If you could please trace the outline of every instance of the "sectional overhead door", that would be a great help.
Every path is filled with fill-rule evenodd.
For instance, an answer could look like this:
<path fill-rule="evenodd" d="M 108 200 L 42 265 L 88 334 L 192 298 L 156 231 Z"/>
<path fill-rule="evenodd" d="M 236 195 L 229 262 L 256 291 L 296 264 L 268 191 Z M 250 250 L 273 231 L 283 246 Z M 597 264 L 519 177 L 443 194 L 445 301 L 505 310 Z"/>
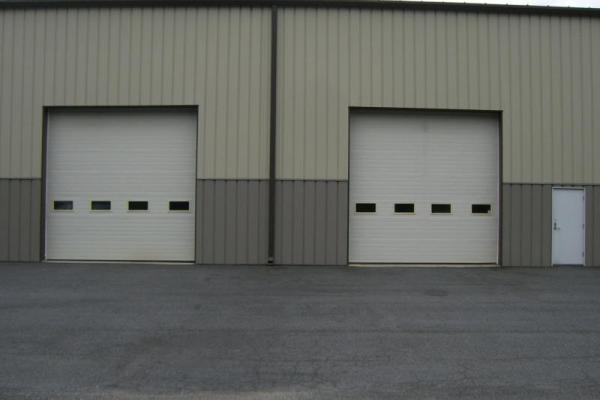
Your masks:
<path fill-rule="evenodd" d="M 193 110 L 169 109 L 88 109 L 75 110 L 51 110 L 47 120 L 46 205 L 45 255 L 47 260 L 126 260 L 149 261 L 193 261 L 195 250 L 195 190 L 197 113 Z"/>
<path fill-rule="evenodd" d="M 355 111 L 351 113 L 350 129 L 349 222 L 349 262 L 357 263 L 498 263 L 499 212 L 499 129 L 497 116 L 493 114 L 467 113 L 390 111 L 386 112 Z"/>

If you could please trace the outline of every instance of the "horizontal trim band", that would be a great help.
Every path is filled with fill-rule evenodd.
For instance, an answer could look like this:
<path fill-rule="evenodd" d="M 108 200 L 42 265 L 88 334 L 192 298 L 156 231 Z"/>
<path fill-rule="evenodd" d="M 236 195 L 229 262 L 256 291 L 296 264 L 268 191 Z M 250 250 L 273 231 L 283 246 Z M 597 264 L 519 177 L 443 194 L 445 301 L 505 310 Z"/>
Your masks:
<path fill-rule="evenodd" d="M 566 183 L 562 182 L 544 183 L 518 182 L 502 182 L 502 185 L 517 185 L 542 186 L 544 185 L 549 186 L 578 187 L 576 186 L 587 187 L 591 187 L 600 186 L 600 183 Z M 198 181 L 220 181 L 243 182 L 268 182 L 270 178 L 197 178 Z M 337 182 L 341 183 L 348 182 L 348 179 L 313 179 L 283 178 L 277 178 L 275 182 Z M 38 181 L 42 179 L 41 177 L 0 177 L 0 181 Z"/>

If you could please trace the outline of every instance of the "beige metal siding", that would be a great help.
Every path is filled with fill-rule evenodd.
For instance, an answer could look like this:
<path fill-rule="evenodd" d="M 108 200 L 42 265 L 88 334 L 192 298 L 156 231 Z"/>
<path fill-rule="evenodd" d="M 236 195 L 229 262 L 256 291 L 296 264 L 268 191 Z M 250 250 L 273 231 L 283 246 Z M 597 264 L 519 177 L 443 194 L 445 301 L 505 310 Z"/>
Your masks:
<path fill-rule="evenodd" d="M 600 19 L 589 17 L 472 13 L 445 11 L 286 8 L 280 11 L 279 36 L 277 172 L 280 179 L 347 179 L 348 106 L 503 110 L 503 179 L 507 182 L 600 183 L 600 162 L 594 159 L 600 151 Z"/>
<path fill-rule="evenodd" d="M 73 9 L 0 10 L 0 146 L 0 177 L 36 178 L 41 176 L 42 144 L 42 107 L 58 105 L 199 105 L 198 178 L 264 178 L 268 176 L 270 33 L 270 9 L 246 8 L 81 8 Z"/>

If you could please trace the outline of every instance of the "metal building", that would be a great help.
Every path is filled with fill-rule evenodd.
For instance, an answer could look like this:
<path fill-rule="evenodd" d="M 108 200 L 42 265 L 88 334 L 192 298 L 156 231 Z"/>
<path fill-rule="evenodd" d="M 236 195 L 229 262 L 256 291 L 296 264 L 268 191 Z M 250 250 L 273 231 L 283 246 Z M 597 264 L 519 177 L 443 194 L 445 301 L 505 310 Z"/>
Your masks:
<path fill-rule="evenodd" d="M 185 261 L 203 264 L 280 264 L 335 265 L 380 263 L 493 264 L 515 266 L 600 265 L 600 10 L 591 9 L 381 1 L 205 0 L 156 1 L 152 0 L 4 0 L 0 2 L 0 261 L 85 260 Z"/>

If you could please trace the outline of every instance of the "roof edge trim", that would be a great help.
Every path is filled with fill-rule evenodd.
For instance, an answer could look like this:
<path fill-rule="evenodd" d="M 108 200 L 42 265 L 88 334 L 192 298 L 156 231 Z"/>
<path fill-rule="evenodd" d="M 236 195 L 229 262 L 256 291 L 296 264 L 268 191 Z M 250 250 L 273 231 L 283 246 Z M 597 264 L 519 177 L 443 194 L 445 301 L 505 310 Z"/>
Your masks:
<path fill-rule="evenodd" d="M 276 6 L 281 7 L 334 8 L 404 9 L 423 10 L 455 11 L 489 13 L 545 14 L 562 15 L 600 16 L 600 8 L 563 7 L 502 4 L 435 2 L 375 0 L 239 0 L 88 0 L 0 0 L 0 9 L 15 8 L 71 8 L 94 7 L 269 7 Z"/>

